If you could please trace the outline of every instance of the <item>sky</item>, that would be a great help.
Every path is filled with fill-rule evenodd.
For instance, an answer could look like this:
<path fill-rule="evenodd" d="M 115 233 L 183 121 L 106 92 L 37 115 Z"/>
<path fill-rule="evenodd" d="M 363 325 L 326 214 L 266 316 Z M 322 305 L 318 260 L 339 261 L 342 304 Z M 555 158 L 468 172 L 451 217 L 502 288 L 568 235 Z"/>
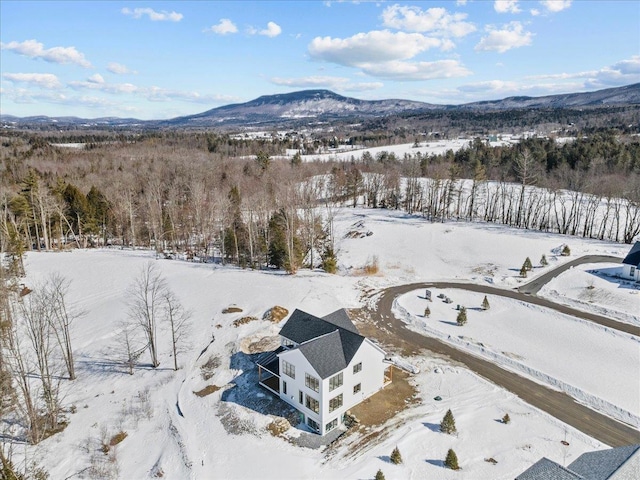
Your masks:
<path fill-rule="evenodd" d="M 534 96 L 596 90 L 640 82 L 640 0 L 560 0 L 354 1 L 157 1 L 153 2 L 0 0 L 0 113 L 24 117 L 32 115 L 161 119 L 199 113 L 222 105 L 245 102 L 261 96 L 310 89 L 328 89 L 345 96 L 371 100 L 397 98 L 440 104 L 458 104 L 521 95 Z"/>

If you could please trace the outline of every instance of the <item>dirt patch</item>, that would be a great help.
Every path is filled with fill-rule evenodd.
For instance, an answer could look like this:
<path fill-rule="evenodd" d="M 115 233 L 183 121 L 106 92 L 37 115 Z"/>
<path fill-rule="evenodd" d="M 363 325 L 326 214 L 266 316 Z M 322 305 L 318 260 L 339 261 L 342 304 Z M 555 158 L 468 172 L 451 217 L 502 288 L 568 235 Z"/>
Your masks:
<path fill-rule="evenodd" d="M 240 313 L 243 311 L 242 308 L 235 306 L 231 306 L 222 310 L 222 313 L 225 314 L 236 313 Z"/>
<path fill-rule="evenodd" d="M 348 312 L 350 317 L 355 323 L 361 334 L 367 338 L 374 339 L 389 353 L 396 352 L 402 356 L 407 357 L 418 355 L 422 352 L 415 347 L 415 346 L 399 338 L 395 335 L 384 325 L 375 325 L 370 316 L 370 311 L 363 309 L 350 309 Z"/>
<path fill-rule="evenodd" d="M 214 356 L 209 359 L 206 363 L 201 366 L 201 375 L 204 380 L 208 380 L 213 377 L 215 373 L 215 369 L 219 367 L 221 363 L 220 357 Z"/>
<path fill-rule="evenodd" d="M 349 411 L 357 418 L 361 426 L 368 427 L 372 427 L 382 425 L 403 410 L 420 402 L 419 401 L 416 388 L 408 382 L 409 374 L 394 367 L 393 376 L 393 382 Z"/>
<path fill-rule="evenodd" d="M 276 305 L 270 309 L 264 314 L 263 319 L 274 323 L 278 323 L 287 316 L 289 312 L 286 308 Z"/>
<path fill-rule="evenodd" d="M 216 385 L 208 385 L 208 386 L 201 390 L 196 392 L 197 391 L 192 392 L 197 396 L 200 397 L 204 397 L 209 395 L 221 389 L 222 388 Z"/>
<path fill-rule="evenodd" d="M 250 323 L 250 322 L 258 320 L 258 318 L 253 316 L 246 316 L 239 319 L 233 321 L 233 325 L 234 327 L 238 327 L 244 324 Z"/>

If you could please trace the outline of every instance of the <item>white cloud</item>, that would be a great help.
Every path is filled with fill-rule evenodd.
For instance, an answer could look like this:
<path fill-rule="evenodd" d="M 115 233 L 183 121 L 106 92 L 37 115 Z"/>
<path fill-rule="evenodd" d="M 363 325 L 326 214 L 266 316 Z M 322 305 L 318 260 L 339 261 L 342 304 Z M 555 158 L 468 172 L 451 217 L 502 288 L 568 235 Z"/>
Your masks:
<path fill-rule="evenodd" d="M 543 0 L 539 2 L 544 6 L 547 11 L 554 13 L 567 9 L 571 6 L 573 0 Z"/>
<path fill-rule="evenodd" d="M 456 0 L 456 5 L 459 6 L 465 6 L 467 4 L 467 0 Z"/>
<path fill-rule="evenodd" d="M 518 0 L 494 0 L 494 8 L 496 12 L 501 13 L 517 13 L 522 12 L 518 6 Z"/>
<path fill-rule="evenodd" d="M 107 70 L 112 73 L 117 74 L 123 74 L 121 75 L 136 73 L 135 71 L 131 71 L 127 66 L 114 62 L 110 62 L 107 67 Z"/>
<path fill-rule="evenodd" d="M 537 9 L 532 9 L 531 8 L 530 13 L 532 16 L 536 16 L 540 15 L 540 11 Z"/>
<path fill-rule="evenodd" d="M 208 28 L 203 31 L 208 32 L 214 33 L 220 35 L 225 35 L 239 32 L 237 26 L 229 19 L 224 18 L 220 19 L 219 23 Z"/>
<path fill-rule="evenodd" d="M 366 64 L 360 65 L 361 70 L 365 73 L 372 76 L 401 81 L 409 81 L 451 78 L 468 76 L 472 73 L 457 60 L 441 60 L 432 62 L 417 62 L 393 61 L 371 64 Z"/>
<path fill-rule="evenodd" d="M 145 15 L 152 21 L 166 21 L 179 22 L 183 17 L 183 15 L 174 11 L 169 12 L 165 11 L 158 12 L 150 8 L 136 8 L 132 10 L 126 7 L 121 10 L 122 14 L 133 17 L 135 19 L 139 19 Z"/>
<path fill-rule="evenodd" d="M 532 43 L 533 33 L 525 31 L 521 23 L 515 21 L 503 26 L 500 30 L 489 25 L 486 29 L 488 35 L 482 38 L 475 48 L 476 51 L 495 51 L 503 53 L 513 48 L 517 48 L 530 45 Z"/>
<path fill-rule="evenodd" d="M 475 31 L 476 27 L 471 23 L 464 21 L 468 14 L 460 13 L 449 14 L 445 8 L 430 8 L 423 11 L 418 7 L 396 5 L 387 7 L 383 12 L 382 17 L 384 26 L 400 30 L 416 32 L 431 32 L 435 35 L 444 36 L 462 37 Z"/>
<path fill-rule="evenodd" d="M 117 94 L 131 94 L 139 91 L 138 87 L 130 83 L 109 83 L 105 82 L 103 77 L 99 74 L 94 74 L 85 81 L 73 81 L 68 83 L 68 86 L 75 90 L 81 90 L 85 89 L 96 90 L 108 93 Z"/>
<path fill-rule="evenodd" d="M 396 60 L 404 60 L 412 58 L 418 54 L 432 48 L 440 48 L 448 49 L 451 45 L 450 41 L 425 36 L 418 33 L 391 32 L 387 30 L 356 34 L 348 38 L 317 37 L 313 39 L 308 48 L 309 53 L 312 58 L 326 61 L 346 66 L 358 66 L 365 63 L 386 62 Z"/>
<path fill-rule="evenodd" d="M 75 64 L 87 68 L 91 68 L 91 63 L 85 59 L 84 54 L 77 51 L 75 47 L 54 47 L 45 49 L 43 44 L 33 39 L 22 42 L 13 41 L 5 44 L 0 42 L 0 49 L 7 50 L 32 58 L 38 58 L 51 63 L 64 64 Z"/>
<path fill-rule="evenodd" d="M 534 80 L 553 80 L 562 81 L 583 79 L 584 82 L 581 88 L 604 88 L 627 85 L 640 82 L 640 55 L 635 55 L 630 58 L 602 68 L 597 70 L 586 71 L 571 73 L 552 74 L 532 76 L 527 78 Z"/>
<path fill-rule="evenodd" d="M 285 86 L 293 88 L 325 88 L 333 90 L 346 91 L 366 91 L 379 89 L 384 85 L 380 82 L 372 82 L 354 83 L 346 77 L 320 76 L 307 76 L 309 77 L 289 78 L 282 78 L 276 77 L 271 79 L 271 82 L 277 85 Z"/>
<path fill-rule="evenodd" d="M 260 34 L 258 35 L 266 36 L 272 38 L 276 37 L 281 34 L 282 30 L 280 26 L 275 23 L 271 21 L 267 24 L 267 29 L 258 30 L 253 27 L 249 27 L 246 32 L 251 35 Z"/>
<path fill-rule="evenodd" d="M 6 73 L 1 76 L 12 83 L 25 83 L 37 86 L 38 87 L 48 89 L 57 89 L 63 86 L 55 74 L 41 73 Z"/>

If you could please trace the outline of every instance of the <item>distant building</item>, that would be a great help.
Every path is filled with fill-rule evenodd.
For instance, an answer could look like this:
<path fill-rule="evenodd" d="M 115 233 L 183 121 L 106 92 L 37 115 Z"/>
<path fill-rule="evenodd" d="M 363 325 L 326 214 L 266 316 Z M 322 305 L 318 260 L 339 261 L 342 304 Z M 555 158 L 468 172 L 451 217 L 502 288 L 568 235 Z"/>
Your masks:
<path fill-rule="evenodd" d="M 640 479 L 640 444 L 584 453 L 566 468 L 544 457 L 518 476 L 515 480 L 635 480 Z"/>
<path fill-rule="evenodd" d="M 302 420 L 313 430 L 322 435 L 342 424 L 344 420 L 345 412 L 380 390 L 391 381 L 392 367 L 385 359 L 387 353 L 360 333 L 343 309 L 321 318 L 296 309 L 280 331 L 281 345 L 276 351 L 265 354 L 258 359 L 259 383 L 298 410 Z"/>
<path fill-rule="evenodd" d="M 634 280 L 637 282 L 640 282 L 640 241 L 636 241 L 627 256 L 622 261 L 623 266 L 622 273 L 622 277 L 627 279 Z"/>

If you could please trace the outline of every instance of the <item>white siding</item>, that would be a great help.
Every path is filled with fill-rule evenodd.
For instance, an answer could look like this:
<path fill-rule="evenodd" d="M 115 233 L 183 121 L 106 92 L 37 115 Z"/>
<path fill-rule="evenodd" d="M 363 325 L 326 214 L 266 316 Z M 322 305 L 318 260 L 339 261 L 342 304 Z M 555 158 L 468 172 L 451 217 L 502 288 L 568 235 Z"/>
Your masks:
<path fill-rule="evenodd" d="M 320 380 L 320 377 L 299 350 L 294 349 L 289 351 L 284 352 L 279 355 L 280 367 L 280 398 L 293 406 L 305 415 L 305 423 L 307 417 L 310 417 L 321 425 L 321 416 L 323 405 L 322 403 L 321 392 L 316 392 L 310 389 L 305 386 L 305 373 L 308 373 Z M 299 403 L 299 393 L 300 391 L 311 396 L 320 402 L 320 407 L 318 415 L 305 407 L 305 400 L 303 395 L 303 402 Z M 283 373 L 282 364 L 284 360 L 295 366 L 295 380 Z M 283 382 L 287 382 L 287 395 L 283 394 Z"/>

